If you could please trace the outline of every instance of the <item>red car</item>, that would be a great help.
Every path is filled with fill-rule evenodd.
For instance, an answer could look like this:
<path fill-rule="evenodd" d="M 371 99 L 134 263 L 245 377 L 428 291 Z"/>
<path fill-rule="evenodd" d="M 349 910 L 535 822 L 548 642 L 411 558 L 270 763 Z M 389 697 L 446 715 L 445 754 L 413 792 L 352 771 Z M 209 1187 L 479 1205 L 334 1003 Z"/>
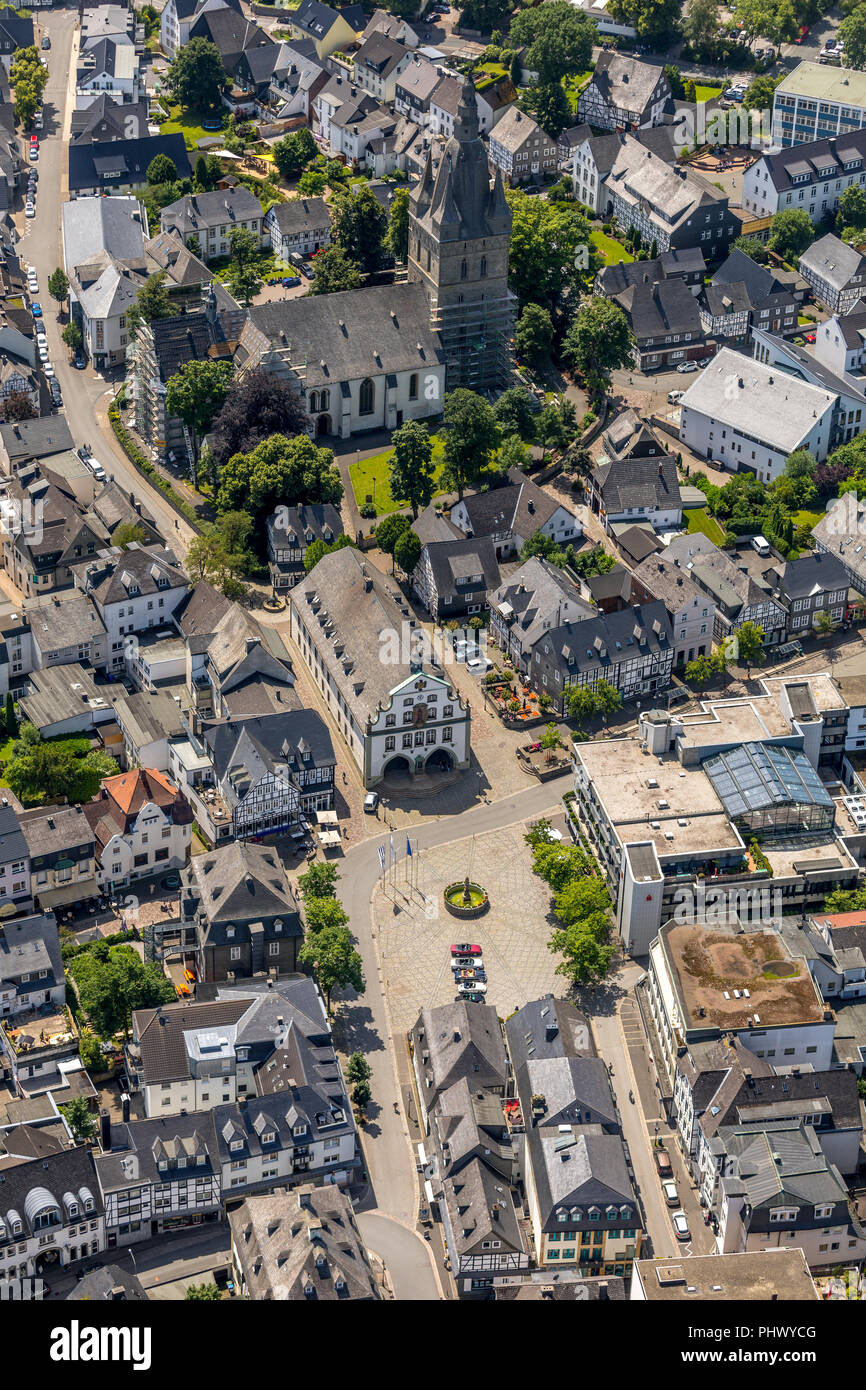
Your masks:
<path fill-rule="evenodd" d="M 30 141 L 31 146 L 38 146 L 39 142 L 38 137 L 35 133 L 31 134 Z"/>
<path fill-rule="evenodd" d="M 810 32 L 808 25 L 801 25 L 799 32 L 795 39 L 795 44 L 802 44 Z"/>
<path fill-rule="evenodd" d="M 816 333 L 805 334 L 805 341 L 808 343 L 815 343 L 816 339 Z"/>
<path fill-rule="evenodd" d="M 453 956 L 478 956 L 482 954 L 482 949 L 479 945 L 467 944 L 452 944 L 450 949 Z"/>

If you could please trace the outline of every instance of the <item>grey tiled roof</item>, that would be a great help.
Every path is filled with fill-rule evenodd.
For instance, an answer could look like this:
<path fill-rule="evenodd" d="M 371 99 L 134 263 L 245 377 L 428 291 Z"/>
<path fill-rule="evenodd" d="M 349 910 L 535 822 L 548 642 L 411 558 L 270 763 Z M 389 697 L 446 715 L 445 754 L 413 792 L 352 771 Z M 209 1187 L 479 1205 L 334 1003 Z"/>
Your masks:
<path fill-rule="evenodd" d="M 381 1297 L 348 1195 L 334 1186 L 305 1187 L 249 1198 L 229 1214 L 233 1241 L 250 1298 L 274 1301 L 375 1301 Z"/>

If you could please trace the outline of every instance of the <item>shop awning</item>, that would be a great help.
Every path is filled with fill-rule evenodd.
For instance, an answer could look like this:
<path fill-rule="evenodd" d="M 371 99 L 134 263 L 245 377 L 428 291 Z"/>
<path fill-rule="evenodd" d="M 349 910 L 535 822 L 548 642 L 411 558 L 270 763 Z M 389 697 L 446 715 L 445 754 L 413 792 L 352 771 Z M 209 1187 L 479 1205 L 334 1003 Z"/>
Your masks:
<path fill-rule="evenodd" d="M 314 812 L 317 824 L 321 825 L 338 826 L 338 818 L 335 810 L 321 810 Z"/>
<path fill-rule="evenodd" d="M 331 847 L 340 846 L 342 842 L 339 830 L 325 830 L 319 832 L 318 837 L 320 844 L 325 847 Z"/>

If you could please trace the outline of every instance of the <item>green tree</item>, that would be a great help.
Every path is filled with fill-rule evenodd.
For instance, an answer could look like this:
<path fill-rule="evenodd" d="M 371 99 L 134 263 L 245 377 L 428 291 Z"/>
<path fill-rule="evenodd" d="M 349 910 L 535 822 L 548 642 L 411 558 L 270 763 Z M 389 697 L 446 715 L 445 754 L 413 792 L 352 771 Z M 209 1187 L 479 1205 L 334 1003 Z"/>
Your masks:
<path fill-rule="evenodd" d="M 79 1035 L 79 1056 L 83 1066 L 87 1070 L 100 1071 L 104 1069 L 104 1059 L 99 1042 L 92 1030 L 88 1028 L 81 1028 Z"/>
<path fill-rule="evenodd" d="M 575 375 L 583 379 L 594 394 L 602 394 L 609 386 L 611 372 L 615 369 L 627 368 L 633 361 L 634 339 L 623 311 L 614 301 L 596 297 L 580 308 L 575 315 L 565 337 L 562 348 L 562 359 Z"/>
<path fill-rule="evenodd" d="M 219 1289 L 215 1283 L 204 1283 L 199 1285 L 193 1284 L 188 1285 L 186 1290 L 185 1297 L 185 1301 L 219 1301 L 222 1297 Z"/>
<path fill-rule="evenodd" d="M 822 610 L 815 615 L 814 622 L 814 626 L 819 635 L 827 637 L 837 630 L 838 624 L 829 610 Z"/>
<path fill-rule="evenodd" d="M 709 656 L 701 654 L 685 665 L 685 678 L 688 683 L 697 686 L 700 690 L 707 685 L 715 673 L 713 662 Z"/>
<path fill-rule="evenodd" d="M 509 252 L 509 283 L 521 306 L 534 302 L 554 313 L 560 310 L 573 293 L 581 288 L 583 278 L 590 276 L 603 264 L 592 246 L 590 224 L 574 205 L 552 202 L 512 189 L 506 193 L 513 220 Z M 559 0 L 553 0 L 536 10 L 522 12 L 535 14 L 555 7 Z"/>
<path fill-rule="evenodd" d="M 11 692 L 7 692 L 5 700 L 4 717 L 4 725 L 7 736 L 17 738 L 19 730 L 18 720 L 16 715 L 15 702 Z"/>
<path fill-rule="evenodd" d="M 125 550 L 131 542 L 143 543 L 147 538 L 147 532 L 143 526 L 129 522 L 124 522 L 116 528 L 111 538 L 111 544 Z"/>
<path fill-rule="evenodd" d="M 597 705 L 595 695 L 592 689 L 586 686 L 574 685 L 568 685 L 564 691 L 564 702 L 568 717 L 576 720 L 581 729 L 585 721 L 593 716 L 597 710 Z"/>
<path fill-rule="evenodd" d="M 542 306 L 532 303 L 527 303 L 520 314 L 515 333 L 515 346 L 519 359 L 536 368 L 541 366 L 548 360 L 553 340 L 553 325 L 549 311 Z"/>
<path fill-rule="evenodd" d="M 332 503 L 339 506 L 343 491 L 339 470 L 334 464 L 332 451 L 319 447 L 305 434 L 289 438 L 282 434 L 274 434 L 245 454 L 239 453 L 232 456 L 221 470 L 217 501 L 217 512 L 246 511 L 253 519 L 256 550 L 263 555 L 266 542 L 265 525 L 267 517 L 278 505 L 293 506 L 303 503 Z"/>
<path fill-rule="evenodd" d="M 324 192 L 328 182 L 326 173 L 319 169 L 309 168 L 302 173 L 298 181 L 298 193 L 304 197 L 320 197 Z"/>
<path fill-rule="evenodd" d="M 387 228 L 387 214 L 369 187 L 363 184 L 358 190 L 340 194 L 335 200 L 332 208 L 333 216 L 333 236 L 336 244 L 342 248 L 348 259 L 358 265 L 362 273 L 371 273 L 379 269 L 383 261 L 385 236 Z"/>
<path fill-rule="evenodd" d="M 307 917 L 308 929 L 307 935 L 298 953 L 299 963 L 313 970 L 318 984 L 325 996 L 327 1009 L 330 1014 L 331 998 L 334 990 L 352 987 L 359 996 L 366 991 L 361 957 L 353 945 L 352 935 L 346 926 L 326 926 L 319 930 L 309 931 L 310 916 L 308 911 Z"/>
<path fill-rule="evenodd" d="M 102 1038 L 109 1038 L 121 1029 L 128 1034 L 132 1014 L 136 1009 L 155 1007 L 161 1003 L 172 1002 L 176 997 L 174 988 L 157 962 L 143 963 L 132 946 L 125 944 L 109 947 L 103 942 L 76 955 L 69 964 L 69 972 L 73 979 L 81 1006 L 93 1027 Z"/>
<path fill-rule="evenodd" d="M 298 178 L 308 164 L 316 158 L 318 151 L 315 141 L 308 127 L 302 127 L 276 143 L 272 148 L 275 163 L 280 174 L 285 180 L 290 181 Z"/>
<path fill-rule="evenodd" d="M 596 684 L 595 691 L 596 706 L 605 722 L 609 715 L 618 711 L 622 706 L 622 698 L 620 693 L 614 686 L 604 679 L 599 679 Z"/>
<path fill-rule="evenodd" d="M 414 519 L 432 500 L 434 488 L 434 469 L 432 461 L 433 446 L 426 423 L 414 420 L 407 420 L 392 434 L 393 453 L 389 464 L 391 493 L 394 499 L 409 502 Z"/>
<path fill-rule="evenodd" d="M 528 49 L 524 64 L 528 69 L 537 72 L 540 83 L 559 83 L 566 75 L 585 72 L 592 66 L 592 46 L 598 41 L 596 23 L 565 0 L 550 0 L 536 8 L 520 10 L 511 23 L 510 42 L 512 46 L 526 45 Z"/>
<path fill-rule="evenodd" d="M 788 456 L 785 465 L 784 476 L 794 480 L 805 478 L 813 479 L 817 468 L 817 460 L 807 449 L 798 449 Z"/>
<path fill-rule="evenodd" d="M 509 70 L 510 79 L 515 89 L 519 89 L 522 81 L 523 64 L 519 53 L 515 53 L 512 58 Z"/>
<path fill-rule="evenodd" d="M 37 110 L 41 107 L 43 94 L 48 78 L 48 69 L 40 60 L 40 54 L 34 45 L 16 49 L 9 71 L 9 81 L 15 92 L 15 115 L 25 128 L 29 126 Z"/>
<path fill-rule="evenodd" d="M 50 276 L 47 283 L 49 293 L 54 300 L 61 304 L 65 302 L 69 293 L 69 283 L 68 278 L 62 268 L 58 267 Z"/>
<path fill-rule="evenodd" d="M 743 106 L 749 111 L 771 111 L 773 106 L 775 90 L 779 79 L 775 79 L 768 75 L 755 75 L 748 86 L 743 99 Z"/>
<path fill-rule="evenodd" d="M 593 922 L 586 926 L 575 923 L 555 931 L 549 942 L 549 949 L 560 954 L 562 959 L 556 968 L 556 973 L 565 977 L 572 985 L 582 985 L 598 983 L 607 975 L 616 953 L 614 948 L 601 935 L 601 923 Z"/>
<path fill-rule="evenodd" d="M 206 359 L 186 361 L 169 379 L 166 386 L 165 405 L 167 414 L 181 419 L 191 433 L 196 459 L 198 456 L 200 441 L 210 428 L 211 423 L 226 399 L 233 374 L 233 366 L 227 362 Z"/>
<path fill-rule="evenodd" d="M 150 162 L 146 171 L 147 182 L 151 185 L 158 185 L 175 181 L 178 173 L 176 165 L 170 157 L 163 153 L 158 153 Z"/>
<path fill-rule="evenodd" d="M 93 1138 L 96 1133 L 96 1126 L 86 1097 L 80 1096 L 59 1107 L 72 1135 L 73 1140 L 77 1143 Z"/>
<path fill-rule="evenodd" d="M 539 740 L 541 747 L 547 754 L 546 762 L 551 763 L 554 759 L 554 751 L 560 744 L 559 732 L 555 721 L 550 721 L 545 727 Z"/>
<path fill-rule="evenodd" d="M 253 525 L 252 518 L 246 511 L 223 513 L 216 523 L 205 527 L 190 543 L 186 557 L 186 565 L 189 573 L 200 580 L 205 580 L 222 591 L 225 596 L 236 599 L 243 597 L 246 591 L 239 577 L 248 573 L 254 561 L 248 545 Z"/>
<path fill-rule="evenodd" d="M 561 132 L 572 121 L 572 112 L 570 103 L 561 81 L 546 83 L 534 82 L 521 91 L 518 102 L 520 109 L 531 115 L 550 138 L 555 140 Z"/>
<path fill-rule="evenodd" d="M 309 573 L 324 556 L 340 549 L 354 546 L 352 539 L 347 534 L 342 534 L 329 544 L 320 539 L 315 540 L 305 548 L 303 560 L 305 573 Z"/>
<path fill-rule="evenodd" d="M 769 249 L 788 262 L 795 262 L 813 241 L 815 230 L 808 213 L 801 209 L 787 209 L 776 213 L 773 217 L 768 245 Z"/>
<path fill-rule="evenodd" d="M 866 66 L 866 5 L 860 4 L 840 23 L 838 37 L 844 45 L 844 63 L 847 68 L 862 69 Z"/>
<path fill-rule="evenodd" d="M 831 915 L 841 913 L 866 910 L 866 887 L 852 890 L 844 890 L 838 889 L 831 892 L 825 897 L 824 910 L 826 914 Z"/>
<path fill-rule="evenodd" d="M 353 1103 L 360 1112 L 364 1111 L 369 1103 L 371 1098 L 371 1089 L 368 1080 L 358 1080 L 353 1087 L 351 1095 Z"/>
<path fill-rule="evenodd" d="M 212 111 L 221 105 L 222 94 L 231 86 L 231 80 L 225 70 L 219 50 L 214 43 L 202 37 L 194 37 L 178 48 L 175 58 L 168 68 L 167 85 L 179 104 L 186 110 Z"/>
<path fill-rule="evenodd" d="M 739 250 L 759 264 L 765 264 L 768 259 L 768 247 L 756 238 L 744 237 L 737 237 L 732 245 L 732 250 Z"/>
<path fill-rule="evenodd" d="M 174 311 L 170 301 L 166 284 L 167 274 L 163 271 L 159 271 L 148 277 L 138 294 L 136 304 L 128 311 L 127 320 L 130 336 L 136 332 L 138 324 L 142 322 L 148 323 L 172 316 Z"/>
<path fill-rule="evenodd" d="M 517 434 L 511 434 L 504 438 L 497 455 L 496 460 L 499 473 L 506 474 L 513 469 L 525 472 L 531 461 L 530 451 Z"/>
<path fill-rule="evenodd" d="M 230 263 L 226 273 L 227 282 L 232 295 L 242 307 L 247 307 L 259 292 L 264 281 L 260 272 L 261 249 L 258 239 L 254 233 L 243 227 L 233 227 L 229 233 L 230 255 Z"/>
<path fill-rule="evenodd" d="M 556 403 L 551 401 L 544 406 L 536 420 L 536 436 L 542 447 L 542 466 L 545 459 L 547 449 L 562 450 L 568 441 L 566 426 Z"/>
<path fill-rule="evenodd" d="M 79 757 L 66 742 L 44 742 L 32 726 L 25 725 L 13 747 L 6 771 L 7 783 L 19 799 L 30 804 L 45 804 L 67 799 L 69 803 L 90 801 L 97 793 L 101 779 L 118 771 L 114 760 L 97 750 Z"/>
<path fill-rule="evenodd" d="M 407 576 L 411 575 L 418 563 L 422 547 L 420 539 L 415 532 L 410 529 L 404 532 L 397 540 L 394 552 L 394 561 Z"/>
<path fill-rule="evenodd" d="M 456 489 L 461 500 L 466 487 L 476 482 L 489 462 L 500 441 L 500 434 L 492 408 L 483 397 L 464 387 L 445 394 L 443 415 L 444 457 L 443 481 L 447 487 Z"/>
<path fill-rule="evenodd" d="M 837 230 L 852 227 L 859 229 L 866 229 L 866 194 L 859 184 L 852 184 L 843 191 L 839 199 L 836 221 Z M 866 4 L 863 8 L 864 20 L 866 20 Z"/>
<path fill-rule="evenodd" d="M 61 337 L 66 346 L 73 351 L 78 351 L 82 347 L 83 341 L 81 330 L 77 323 L 72 320 L 64 327 Z"/>
<path fill-rule="evenodd" d="M 310 294 L 326 294 L 359 288 L 361 281 L 360 267 L 348 257 L 341 246 L 333 244 L 316 257 Z"/>
<path fill-rule="evenodd" d="M 196 161 L 194 171 L 194 179 L 197 189 L 204 191 L 212 191 L 216 186 L 222 174 L 221 162 L 217 156 L 208 154 L 200 154 Z"/>
<path fill-rule="evenodd" d="M 750 676 L 752 665 L 761 664 L 766 660 L 766 651 L 764 645 L 765 630 L 759 625 L 747 620 L 736 631 L 736 645 L 738 661 L 747 666 L 747 676 Z"/>
<path fill-rule="evenodd" d="M 406 264 L 408 257 L 409 219 L 409 193 L 406 188 L 396 189 L 391 203 L 385 242 L 388 251 L 399 264 Z"/>
<path fill-rule="evenodd" d="M 302 898 L 305 904 L 315 898 L 336 898 L 336 886 L 340 878 L 339 870 L 335 864 L 324 862 L 313 862 L 308 870 L 298 878 L 298 885 L 300 889 Z"/>
<path fill-rule="evenodd" d="M 408 518 L 402 513 L 395 511 L 385 516 L 377 526 L 375 532 L 376 544 L 383 553 L 392 555 L 392 574 L 394 571 L 394 559 L 396 546 L 402 535 L 410 529 L 411 524 Z"/>
<path fill-rule="evenodd" d="M 346 1079 L 351 1083 L 370 1080 L 372 1073 L 372 1069 L 369 1063 L 362 1053 L 356 1051 L 349 1056 L 345 1071 Z"/>
<path fill-rule="evenodd" d="M 530 439 L 534 438 L 536 413 L 530 393 L 522 386 L 507 388 L 498 399 L 494 407 L 494 416 L 504 436 L 518 435 L 523 439 Z"/>
<path fill-rule="evenodd" d="M 676 37 L 681 9 L 680 0 L 611 0 L 610 13 L 615 22 L 632 26 L 636 31 L 639 39 L 655 42 L 672 40 Z"/>
<path fill-rule="evenodd" d="M 664 66 L 664 72 L 670 86 L 672 99 L 677 100 L 683 99 L 684 95 L 684 86 L 683 81 L 679 67 L 674 64 L 670 63 Z M 713 4 L 713 0 L 709 1 Z"/>

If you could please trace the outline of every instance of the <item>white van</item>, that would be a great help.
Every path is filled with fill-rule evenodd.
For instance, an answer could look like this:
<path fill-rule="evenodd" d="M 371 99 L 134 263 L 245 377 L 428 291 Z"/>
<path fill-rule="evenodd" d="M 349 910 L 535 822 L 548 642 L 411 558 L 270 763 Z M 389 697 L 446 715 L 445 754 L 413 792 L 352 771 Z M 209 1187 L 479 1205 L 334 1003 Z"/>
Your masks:
<path fill-rule="evenodd" d="M 98 481 L 102 482 L 106 481 L 107 476 L 105 471 L 93 455 L 89 455 L 83 460 L 90 469 Z"/>
<path fill-rule="evenodd" d="M 771 548 L 767 540 L 761 535 L 757 535 L 751 538 L 751 545 L 756 552 L 763 557 L 771 555 Z"/>

